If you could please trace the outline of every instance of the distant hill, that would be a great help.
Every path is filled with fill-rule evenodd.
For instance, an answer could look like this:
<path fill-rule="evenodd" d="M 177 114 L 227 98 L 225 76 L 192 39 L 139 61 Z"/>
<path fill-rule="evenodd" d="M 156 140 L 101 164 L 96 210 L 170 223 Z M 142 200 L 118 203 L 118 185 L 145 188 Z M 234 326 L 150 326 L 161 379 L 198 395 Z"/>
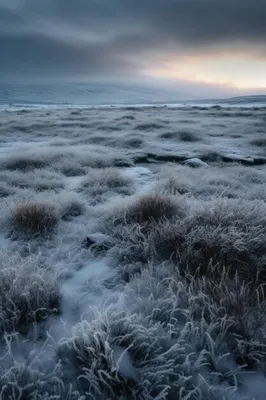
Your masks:
<path fill-rule="evenodd" d="M 266 103 L 266 95 L 254 95 L 250 96 L 244 96 L 234 97 L 226 99 L 221 100 L 221 102 L 230 103 L 244 103 L 242 104 L 251 103 Z"/>
<path fill-rule="evenodd" d="M 207 99 L 197 100 L 185 101 L 185 103 L 194 105 L 197 104 L 204 106 L 212 106 L 216 105 L 223 106 L 230 106 L 257 107 L 255 106 L 262 107 L 266 107 L 266 95 L 251 95 L 249 96 L 240 96 L 220 99 L 216 98 L 217 99 Z"/>

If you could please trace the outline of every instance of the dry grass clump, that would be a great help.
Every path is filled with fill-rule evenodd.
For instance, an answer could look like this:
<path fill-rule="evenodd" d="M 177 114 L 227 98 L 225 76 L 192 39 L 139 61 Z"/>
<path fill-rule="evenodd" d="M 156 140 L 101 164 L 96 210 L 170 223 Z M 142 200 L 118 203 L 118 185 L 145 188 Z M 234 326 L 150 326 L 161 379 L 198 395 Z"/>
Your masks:
<path fill-rule="evenodd" d="M 139 197 L 133 202 L 125 209 L 125 220 L 129 222 L 143 224 L 164 219 L 169 219 L 175 216 L 178 211 L 178 207 L 176 203 L 169 197 L 163 195 L 155 194 L 151 194 L 149 195 L 144 195 Z"/>
<path fill-rule="evenodd" d="M 167 222 L 157 225 L 151 235 L 149 241 L 153 247 L 155 256 L 162 260 L 172 259 L 182 271 L 187 269 L 193 274 L 197 273 L 211 277 L 219 276 L 225 268 L 230 277 L 238 274 L 240 278 L 246 282 L 258 282 L 265 283 L 266 261 L 265 257 L 266 251 L 265 239 L 266 233 L 265 217 L 263 213 L 263 207 L 256 210 L 252 204 L 246 203 L 239 205 L 232 203 L 223 204 L 218 202 L 213 208 L 204 210 L 184 220 L 173 222 Z M 210 267 L 215 265 L 215 269 Z"/>
<path fill-rule="evenodd" d="M 15 212 L 13 221 L 15 228 L 19 230 L 30 231 L 34 233 L 40 233 L 55 228 L 58 222 L 58 218 L 55 209 L 52 205 L 44 203 L 25 203 L 17 206 Z"/>
<path fill-rule="evenodd" d="M 96 204 L 105 201 L 116 193 L 124 195 L 128 195 L 131 194 L 134 187 L 131 179 L 123 176 L 123 175 L 119 169 L 114 167 L 108 168 L 91 168 L 87 176 L 82 183 L 81 187 L 78 191 L 80 192 L 85 191 L 86 194 L 91 197 L 91 204 Z"/>
<path fill-rule="evenodd" d="M 178 132 L 173 131 L 175 132 L 169 131 L 171 132 L 165 132 L 159 135 L 160 138 L 165 139 L 171 139 L 171 140 L 173 139 L 178 140 Z"/>
<path fill-rule="evenodd" d="M 71 199 L 70 201 L 63 205 L 61 213 L 61 217 L 63 220 L 67 220 L 71 218 L 72 217 L 77 217 L 85 213 L 85 208 L 83 204 L 79 201 L 76 199 Z"/>
<path fill-rule="evenodd" d="M 11 171 L 18 170 L 22 171 L 23 172 L 31 171 L 31 170 L 43 168 L 47 166 L 47 162 L 43 159 L 39 158 L 38 159 L 31 157 L 14 157 L 12 160 L 12 158 L 8 160 L 4 163 L 5 168 Z"/>
<path fill-rule="evenodd" d="M 199 137 L 192 132 L 188 131 L 183 131 L 179 133 L 179 137 L 181 141 L 186 142 L 196 142 L 200 140 Z"/>
<path fill-rule="evenodd" d="M 68 177 L 82 176 L 86 174 L 86 172 L 85 168 L 74 165 L 69 165 L 67 166 L 63 166 L 61 171 L 62 171 L 63 174 Z"/>
<path fill-rule="evenodd" d="M 126 268 L 132 264 L 140 263 L 144 265 L 150 262 L 173 262 L 182 274 L 189 273 L 193 275 L 205 276 L 212 279 L 220 279 L 221 274 L 225 273 L 232 278 L 237 274 L 242 282 L 258 284 L 266 282 L 266 231 L 265 206 L 262 202 L 255 204 L 254 202 L 234 200 L 213 200 L 205 203 L 188 200 L 186 208 L 181 209 L 170 197 L 158 195 L 141 196 L 124 209 L 115 220 L 113 224 L 106 222 L 106 228 L 117 241 L 116 247 L 112 251 L 117 254 L 121 264 Z M 141 269 L 138 264 L 137 268 L 130 268 L 130 276 Z"/>
<path fill-rule="evenodd" d="M 175 176 L 171 176 L 168 178 L 160 184 L 159 185 L 159 190 L 164 193 L 172 195 L 185 194 L 189 192 L 189 184 L 185 181 L 184 177 L 183 179 L 179 179 Z"/>
<path fill-rule="evenodd" d="M 196 134 L 190 131 L 179 131 L 181 132 L 175 131 L 171 131 L 169 132 L 165 132 L 160 135 L 161 138 L 164 139 L 181 141 L 186 142 L 197 142 L 201 140 Z"/>
<path fill-rule="evenodd" d="M 125 142 L 126 145 L 131 148 L 140 148 L 143 144 L 143 139 L 137 137 L 134 137 L 127 139 Z"/>
<path fill-rule="evenodd" d="M 92 185 L 97 185 L 112 189 L 120 188 L 124 186 L 128 186 L 128 180 L 125 178 L 123 176 L 119 170 L 115 168 L 111 168 L 95 169 L 91 169 L 88 174 L 88 175 L 85 182 L 84 180 L 84 185 L 85 187 L 89 187 Z"/>
<path fill-rule="evenodd" d="M 60 173 L 60 172 L 67 177 L 72 177 L 85 175 L 86 173 L 86 169 L 82 164 L 82 156 L 80 159 L 74 154 L 63 154 L 55 158 L 55 162 L 53 162 L 53 166 L 54 170 Z"/>
<path fill-rule="evenodd" d="M 147 132 L 156 130 L 160 130 L 164 125 L 160 123 L 150 122 L 145 122 L 143 123 L 137 124 L 134 128 L 134 130 L 144 131 Z"/>
<path fill-rule="evenodd" d="M 1 251 L 0 256 L 0 336 L 5 332 L 17 332 L 26 333 L 32 324 L 47 319 L 49 315 L 58 312 L 60 305 L 59 305 L 61 297 L 58 278 L 46 267 L 41 265 L 37 257 L 33 257 L 21 258 L 17 253 L 9 254 Z"/>
<path fill-rule="evenodd" d="M 266 147 L 266 138 L 257 138 L 259 139 L 255 139 L 251 141 L 251 144 L 259 147 Z"/>
<path fill-rule="evenodd" d="M 12 358 L 12 353 L 7 355 L 12 360 L 8 363 L 12 366 L 7 371 L 3 371 L 0 378 L 1 398 L 3 400 L 16 400 L 20 399 L 29 400 L 52 400 L 56 399 L 79 400 L 81 399 L 80 394 L 76 391 L 74 391 L 71 382 L 64 383 L 61 378 L 61 365 L 54 363 L 53 365 L 43 366 L 42 358 L 43 354 L 40 354 L 40 351 L 32 351 L 31 356 L 34 361 L 29 364 L 19 360 L 19 362 L 15 359 Z M 45 348 L 42 353 L 44 353 L 47 349 Z"/>
<path fill-rule="evenodd" d="M 117 206 L 108 214 L 103 219 L 100 223 L 100 229 L 113 238 L 116 244 L 111 251 L 114 257 L 118 259 L 129 268 L 129 263 L 133 265 L 132 270 L 139 270 L 139 265 L 135 268 L 133 264 L 137 263 L 145 263 L 154 258 L 153 241 L 153 234 L 157 226 L 164 225 L 167 221 L 180 220 L 186 215 L 186 207 L 177 203 L 173 197 L 168 196 L 161 194 L 146 194 L 135 198 L 129 201 L 123 206 L 119 208 Z"/>
<path fill-rule="evenodd" d="M 1 182 L 0 189 L 0 198 L 5 198 L 11 195 L 12 193 L 13 195 L 14 190 L 11 189 L 5 182 Z"/>
<path fill-rule="evenodd" d="M 145 399 L 141 395 L 142 387 L 138 385 L 133 365 L 125 365 L 125 363 L 131 364 L 131 360 L 126 348 L 119 346 L 119 329 L 122 337 L 124 332 L 121 328 L 125 322 L 122 314 L 116 315 L 117 321 L 115 319 L 115 314 L 110 316 L 114 321 L 110 321 L 106 317 L 99 315 L 100 318 L 91 322 L 83 321 L 75 326 L 72 331 L 73 335 L 70 339 L 62 340 L 60 344 L 58 354 L 63 362 L 63 366 L 67 367 L 71 372 L 71 379 L 75 378 L 78 382 L 78 390 L 82 393 L 90 394 L 91 398 L 97 398 L 100 394 L 100 398 L 111 399 Z M 111 331 L 116 327 L 116 332 Z"/>

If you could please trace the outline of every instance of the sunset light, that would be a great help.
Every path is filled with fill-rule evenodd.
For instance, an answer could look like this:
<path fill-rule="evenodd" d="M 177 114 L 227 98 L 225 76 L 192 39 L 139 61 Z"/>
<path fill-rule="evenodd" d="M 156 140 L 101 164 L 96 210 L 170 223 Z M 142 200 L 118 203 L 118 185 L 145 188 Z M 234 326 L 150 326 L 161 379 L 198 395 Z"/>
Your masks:
<path fill-rule="evenodd" d="M 147 73 L 156 78 L 160 78 L 172 80 L 178 80 L 195 81 L 210 84 L 219 84 L 228 87 L 232 87 L 240 89 L 266 89 L 266 61 L 261 59 L 255 59 L 242 55 L 235 57 L 230 54 L 218 54 L 203 57 L 199 56 L 174 57 L 162 64 L 150 69 Z"/>

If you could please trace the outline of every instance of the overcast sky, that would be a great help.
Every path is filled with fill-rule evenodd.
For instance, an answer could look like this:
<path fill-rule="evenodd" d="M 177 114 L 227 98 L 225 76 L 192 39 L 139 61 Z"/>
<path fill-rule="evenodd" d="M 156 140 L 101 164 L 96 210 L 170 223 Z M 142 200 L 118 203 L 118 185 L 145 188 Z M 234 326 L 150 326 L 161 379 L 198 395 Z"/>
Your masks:
<path fill-rule="evenodd" d="M 175 83 L 183 89 L 196 87 L 200 90 L 205 87 L 230 93 L 236 93 L 237 89 L 259 93 L 266 92 L 266 0 L 0 0 L 0 74 L 2 79 L 23 79 L 33 77 L 40 80 L 54 79 L 115 81 L 122 80 L 141 82 Z"/>

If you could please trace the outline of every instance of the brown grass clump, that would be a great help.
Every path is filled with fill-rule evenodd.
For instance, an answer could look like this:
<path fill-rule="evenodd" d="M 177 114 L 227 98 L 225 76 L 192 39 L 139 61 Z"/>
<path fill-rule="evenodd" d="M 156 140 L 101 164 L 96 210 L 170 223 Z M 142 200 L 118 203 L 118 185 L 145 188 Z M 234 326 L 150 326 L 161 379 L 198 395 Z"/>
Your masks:
<path fill-rule="evenodd" d="M 29 230 L 36 233 L 45 231 L 51 229 L 55 227 L 58 221 L 55 211 L 54 207 L 48 204 L 42 203 L 25 203 L 17 206 L 14 217 L 14 223 L 15 227 L 21 230 Z"/>
<path fill-rule="evenodd" d="M 179 271 L 183 273 L 187 271 L 192 275 L 207 276 L 212 279 L 219 279 L 225 270 L 228 277 L 232 278 L 237 274 L 240 280 L 249 283 L 259 282 L 265 285 L 266 269 L 265 256 L 266 252 L 265 239 L 265 221 L 260 209 L 252 209 L 247 203 L 242 206 L 232 203 L 227 203 L 226 207 L 222 205 L 201 211 L 198 215 L 178 221 L 163 221 L 156 225 L 148 240 L 157 258 L 161 261 L 171 260 L 178 265 Z"/>
<path fill-rule="evenodd" d="M 177 211 L 177 206 L 172 199 L 166 196 L 161 195 L 157 194 L 153 194 L 149 195 L 144 195 L 140 197 L 126 209 L 126 219 L 140 224 L 148 222 L 157 221 L 163 219 L 169 219 L 176 215 Z"/>

